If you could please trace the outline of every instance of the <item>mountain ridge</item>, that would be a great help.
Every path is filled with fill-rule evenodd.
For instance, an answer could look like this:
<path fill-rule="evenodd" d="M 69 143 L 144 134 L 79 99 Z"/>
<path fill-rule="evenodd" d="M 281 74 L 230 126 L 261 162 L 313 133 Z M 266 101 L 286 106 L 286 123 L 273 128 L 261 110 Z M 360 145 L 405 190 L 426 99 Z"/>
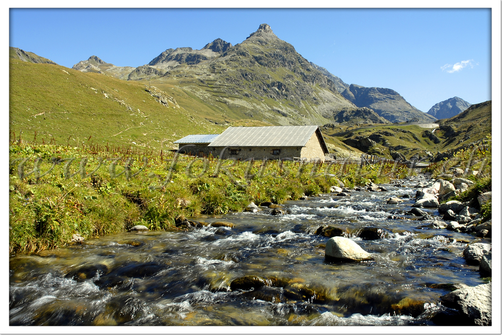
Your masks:
<path fill-rule="evenodd" d="M 233 98 L 222 98 L 232 110 L 237 108 L 229 105 L 236 105 L 244 111 L 241 116 L 256 115 L 255 108 L 270 122 L 277 124 L 301 124 L 305 122 L 322 125 L 333 121 L 333 115 L 343 110 L 364 107 L 376 109 L 369 105 L 357 104 L 342 95 L 350 86 L 324 68 L 308 61 L 295 51 L 294 46 L 280 39 L 268 24 L 262 24 L 241 43 L 233 45 L 218 38 L 198 51 L 188 47 L 168 49 L 144 65 L 133 69 L 127 76 L 116 68 L 103 68 L 101 72 L 114 75 L 113 71 L 123 79 L 132 80 L 150 80 L 154 78 L 160 78 L 171 81 L 178 79 L 178 83 L 184 81 L 199 80 L 214 87 L 206 89 L 200 85 L 189 85 L 188 89 L 201 98 L 205 99 L 215 93 L 224 92 Z M 435 119 L 428 116 L 407 103 L 403 102 L 401 108 L 386 110 L 391 106 L 388 102 L 380 101 L 376 113 L 392 122 L 417 121 L 429 122 Z M 266 106 L 260 103 L 264 100 L 273 99 L 280 101 L 272 106 Z M 289 72 L 277 77 L 278 69 L 283 69 Z M 406 101 L 396 92 L 391 90 L 400 101 Z M 292 120 L 284 120 L 280 116 L 291 116 Z M 249 99 L 236 99 L 240 95 Z M 311 88 L 319 85 L 317 91 Z M 392 115 L 397 112 L 404 115 Z M 219 105 L 214 100 L 212 105 Z"/>
<path fill-rule="evenodd" d="M 421 122 L 425 123 L 434 122 L 436 118 L 422 112 L 411 105 L 398 93 L 392 89 L 375 87 L 365 87 L 358 85 L 352 84 L 341 94 L 347 99 L 359 107 L 366 107 L 372 109 L 380 116 L 391 122 Z"/>

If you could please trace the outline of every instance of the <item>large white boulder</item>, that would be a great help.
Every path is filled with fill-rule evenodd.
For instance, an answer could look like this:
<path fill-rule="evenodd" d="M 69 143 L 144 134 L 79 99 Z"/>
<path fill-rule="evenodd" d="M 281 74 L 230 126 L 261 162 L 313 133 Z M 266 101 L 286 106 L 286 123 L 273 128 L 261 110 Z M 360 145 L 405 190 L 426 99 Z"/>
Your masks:
<path fill-rule="evenodd" d="M 372 254 L 367 252 L 360 247 L 356 242 L 348 238 L 337 236 L 329 239 L 326 244 L 325 251 L 326 258 L 335 260 L 344 261 L 359 261 L 373 259 Z"/>

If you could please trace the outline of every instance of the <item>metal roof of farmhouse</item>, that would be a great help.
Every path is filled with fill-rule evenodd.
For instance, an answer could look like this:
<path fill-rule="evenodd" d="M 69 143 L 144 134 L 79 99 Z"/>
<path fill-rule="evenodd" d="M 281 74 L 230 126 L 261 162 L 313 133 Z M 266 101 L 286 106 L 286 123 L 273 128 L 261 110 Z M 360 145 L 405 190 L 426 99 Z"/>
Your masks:
<path fill-rule="evenodd" d="M 250 147 L 304 147 L 317 129 L 318 131 L 318 126 L 269 126 L 267 127 L 228 127 L 225 131 L 209 144 L 209 147 L 225 147 L 229 146 Z"/>
<path fill-rule="evenodd" d="M 187 144 L 198 143 L 202 144 L 206 143 L 210 143 L 220 135 L 218 134 L 208 134 L 204 135 L 189 135 L 178 140 L 173 143 L 178 144 Z"/>

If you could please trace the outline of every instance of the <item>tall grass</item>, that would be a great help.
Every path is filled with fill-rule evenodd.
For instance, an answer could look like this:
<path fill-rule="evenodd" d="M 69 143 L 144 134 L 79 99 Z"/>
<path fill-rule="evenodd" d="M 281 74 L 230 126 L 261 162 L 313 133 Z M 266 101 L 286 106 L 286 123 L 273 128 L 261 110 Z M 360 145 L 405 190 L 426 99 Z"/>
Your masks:
<path fill-rule="evenodd" d="M 264 202 L 283 203 L 287 200 L 329 192 L 331 186 L 343 183 L 348 186 L 372 182 L 383 182 L 408 175 L 410 171 L 405 166 L 382 163 L 379 167 L 374 165 L 311 163 L 288 161 L 227 161 L 209 157 L 204 159 L 180 155 L 170 152 L 146 150 L 142 152 L 123 147 L 87 143 L 79 147 L 29 143 L 13 139 L 10 146 L 9 190 L 10 200 L 10 253 L 29 253 L 63 246 L 70 243 L 75 233 L 86 239 L 125 231 L 138 224 L 142 224 L 153 230 L 177 229 L 174 222 L 178 216 L 193 217 L 201 214 L 212 215 L 241 211 L 251 202 L 259 204 Z"/>

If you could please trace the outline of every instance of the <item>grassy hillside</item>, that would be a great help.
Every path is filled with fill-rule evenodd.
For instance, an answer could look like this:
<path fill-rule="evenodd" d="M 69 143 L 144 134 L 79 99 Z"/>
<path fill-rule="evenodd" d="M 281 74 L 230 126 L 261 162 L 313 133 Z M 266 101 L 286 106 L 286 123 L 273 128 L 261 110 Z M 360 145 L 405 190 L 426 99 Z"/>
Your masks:
<path fill-rule="evenodd" d="M 60 144 L 77 146 L 96 144 L 131 148 L 172 149 L 174 141 L 186 135 L 220 133 L 229 126 L 259 126 L 287 124 L 310 124 L 307 117 L 301 122 L 297 119 L 304 110 L 298 110 L 296 115 L 289 115 L 288 110 L 293 107 L 287 98 L 264 98 L 259 102 L 244 92 L 239 96 L 221 87 L 221 83 L 207 79 L 185 77 L 155 78 L 139 81 L 124 81 L 108 75 L 74 70 L 53 64 L 33 63 L 10 57 L 10 137 L 30 142 Z M 444 151 L 451 151 L 484 138 L 491 133 L 491 102 L 474 105 L 454 118 L 440 121 L 440 128 L 434 130 L 408 124 L 390 124 L 358 127 L 345 122 L 332 127 L 323 127 L 323 132 L 332 153 L 342 156 L 364 153 L 390 158 L 395 151 L 409 158 L 417 154 L 422 157 L 435 156 Z M 371 139 L 371 146 L 358 145 L 365 139 Z M 310 108 L 308 103 L 300 101 L 306 111 Z M 235 87 L 231 90 L 243 90 Z"/>
<path fill-rule="evenodd" d="M 426 129 L 416 125 L 375 125 L 366 127 L 348 127 L 341 131 L 338 129 L 327 130 L 325 133 L 327 138 L 334 138 L 343 143 L 350 139 L 369 139 L 375 143 L 367 150 L 362 150 L 363 152 L 388 158 L 391 158 L 391 152 L 396 151 L 401 153 L 408 158 L 416 154 L 423 156 L 427 156 L 426 152 L 436 152 L 440 148 L 428 138 L 423 136 Z"/>
<path fill-rule="evenodd" d="M 56 65 L 27 63 L 16 59 L 10 59 L 10 125 L 11 135 L 30 141 L 36 137 L 37 141 L 76 145 L 89 142 L 125 146 L 135 146 L 155 148 L 171 148 L 172 142 L 186 135 L 196 133 L 221 133 L 225 128 L 206 119 L 210 118 L 224 121 L 220 113 L 216 113 L 199 99 L 195 98 L 173 86 L 165 85 L 160 88 L 151 87 L 152 83 L 130 82 L 94 73 L 84 73 Z"/>
<path fill-rule="evenodd" d="M 473 105 L 461 113 L 449 119 L 441 120 L 437 136 L 444 140 L 444 145 L 442 146 L 442 150 L 451 150 L 469 143 L 476 142 L 485 138 L 487 134 L 491 134 L 491 120 L 492 106 L 491 101 Z"/>
<path fill-rule="evenodd" d="M 439 128 L 424 128 L 419 125 L 407 124 L 378 125 L 358 127 L 351 125 L 342 125 L 332 128 L 324 127 L 323 130 L 328 142 L 334 143 L 335 139 L 346 144 L 350 143 L 354 147 L 368 154 L 376 155 L 391 158 L 392 152 L 399 152 L 407 158 L 417 155 L 423 158 L 442 157 L 447 157 L 456 151 L 484 139 L 491 134 L 491 100 L 473 106 L 452 118 L 439 121 Z"/>

